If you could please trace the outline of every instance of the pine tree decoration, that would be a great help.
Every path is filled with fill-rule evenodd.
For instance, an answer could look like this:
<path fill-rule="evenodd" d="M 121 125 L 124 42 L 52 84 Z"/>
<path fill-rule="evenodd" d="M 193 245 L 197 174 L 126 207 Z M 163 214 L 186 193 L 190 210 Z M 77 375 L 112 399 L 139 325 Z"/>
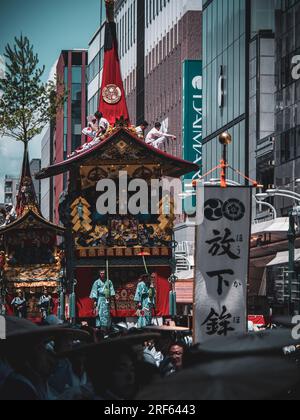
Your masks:
<path fill-rule="evenodd" d="M 63 104 L 66 97 L 66 93 L 64 89 L 58 89 L 57 84 L 53 82 L 43 83 L 42 78 L 45 70 L 44 66 L 40 67 L 38 57 L 34 52 L 33 47 L 27 37 L 22 36 L 19 38 L 15 38 L 15 45 L 12 46 L 8 44 L 5 49 L 6 68 L 4 78 L 0 79 L 0 136 L 6 136 L 24 144 L 26 151 L 30 141 L 37 135 L 41 133 L 43 129 L 50 121 L 54 121 L 57 111 Z M 56 93 L 60 90 L 60 94 Z"/>

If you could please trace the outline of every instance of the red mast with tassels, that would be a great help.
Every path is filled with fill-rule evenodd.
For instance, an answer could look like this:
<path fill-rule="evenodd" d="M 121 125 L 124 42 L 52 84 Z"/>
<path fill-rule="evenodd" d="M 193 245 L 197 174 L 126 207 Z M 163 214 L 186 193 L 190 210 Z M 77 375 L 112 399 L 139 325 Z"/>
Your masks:
<path fill-rule="evenodd" d="M 114 19 L 114 0 L 105 0 L 107 19 L 105 30 L 104 61 L 103 75 L 100 96 L 99 110 L 113 127 L 118 120 L 123 119 L 129 123 L 130 120 L 127 106 L 123 82 L 121 74 L 121 69 L 118 51 L 118 46 L 116 26 Z"/>

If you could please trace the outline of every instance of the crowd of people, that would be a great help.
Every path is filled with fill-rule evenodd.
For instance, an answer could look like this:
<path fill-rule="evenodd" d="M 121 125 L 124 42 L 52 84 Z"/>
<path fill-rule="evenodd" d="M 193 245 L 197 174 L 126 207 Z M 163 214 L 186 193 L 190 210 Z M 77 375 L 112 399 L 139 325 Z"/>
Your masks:
<path fill-rule="evenodd" d="M 278 399 L 299 399 L 300 370 L 299 365 L 299 341 L 293 339 L 289 329 L 277 330 L 228 338 L 221 342 L 212 341 L 203 345 L 187 346 L 187 339 L 181 333 L 165 331 L 155 332 L 151 329 L 127 329 L 123 326 L 114 326 L 109 335 L 104 335 L 102 330 L 92 328 L 83 323 L 75 327 L 64 325 L 52 314 L 45 319 L 44 326 L 38 326 L 24 319 L 6 317 L 7 339 L 0 342 L 0 400 L 95 400 L 102 401 L 159 400 L 170 401 L 191 400 Z"/>
<path fill-rule="evenodd" d="M 182 369 L 185 349 L 183 342 L 172 342 L 170 338 L 151 333 L 146 334 L 138 331 L 119 331 L 116 337 L 104 339 L 100 331 L 85 327 L 77 327 L 72 329 L 60 324 L 57 318 L 52 315 L 46 321 L 45 326 L 39 327 L 24 319 L 6 317 L 7 325 L 7 339 L 0 342 L 0 400 L 128 400 L 135 399 L 140 391 L 154 380 L 161 377 L 166 377 L 174 374 Z"/>
<path fill-rule="evenodd" d="M 15 208 L 12 204 L 5 204 L 5 206 L 1 209 L 0 210 L 0 227 L 4 227 L 12 223 L 16 220 L 17 216 L 17 214 Z"/>

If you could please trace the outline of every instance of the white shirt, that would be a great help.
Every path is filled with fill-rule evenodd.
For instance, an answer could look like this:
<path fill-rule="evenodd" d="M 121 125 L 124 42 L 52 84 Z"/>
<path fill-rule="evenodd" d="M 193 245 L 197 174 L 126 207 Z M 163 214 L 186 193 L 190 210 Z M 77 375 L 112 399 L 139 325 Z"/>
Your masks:
<path fill-rule="evenodd" d="M 137 134 L 140 136 L 144 136 L 144 131 L 140 125 L 139 127 L 135 127 L 137 128 L 135 129 Z"/>
<path fill-rule="evenodd" d="M 108 129 L 110 124 L 109 124 L 108 120 L 102 117 L 99 122 L 100 129 L 101 128 L 106 130 Z"/>
<path fill-rule="evenodd" d="M 156 140 L 160 138 L 165 136 L 166 134 L 161 131 L 160 131 L 154 127 L 148 134 L 145 141 L 147 142 L 145 143 L 151 143 Z"/>

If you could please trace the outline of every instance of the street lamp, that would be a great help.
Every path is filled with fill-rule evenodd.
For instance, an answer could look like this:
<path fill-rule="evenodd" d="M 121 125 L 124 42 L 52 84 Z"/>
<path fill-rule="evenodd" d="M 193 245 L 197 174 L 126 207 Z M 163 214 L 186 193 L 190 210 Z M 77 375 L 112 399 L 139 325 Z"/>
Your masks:
<path fill-rule="evenodd" d="M 275 189 L 270 189 L 266 191 L 266 194 L 271 197 L 279 196 L 288 198 L 293 199 L 291 200 L 298 199 L 300 202 L 300 194 L 297 193 L 289 190 Z"/>
<path fill-rule="evenodd" d="M 297 235 L 300 231 L 300 207 L 295 205 L 289 213 L 289 223 L 288 238 L 289 260 L 288 276 L 289 278 L 289 313 L 291 316 L 292 298 L 292 285 L 295 278 L 295 246 Z M 288 190 L 274 189 L 268 189 L 265 193 L 257 194 L 256 197 L 264 200 L 269 197 L 281 197 L 288 198 L 296 202 L 300 205 L 300 195 L 294 192 Z M 300 311 L 300 300 L 298 309 L 300 313 Z M 300 288 L 298 283 L 298 292 Z"/>
<path fill-rule="evenodd" d="M 266 193 L 259 193 L 255 195 L 256 198 L 260 200 L 264 200 L 268 198 L 270 196 Z"/>

